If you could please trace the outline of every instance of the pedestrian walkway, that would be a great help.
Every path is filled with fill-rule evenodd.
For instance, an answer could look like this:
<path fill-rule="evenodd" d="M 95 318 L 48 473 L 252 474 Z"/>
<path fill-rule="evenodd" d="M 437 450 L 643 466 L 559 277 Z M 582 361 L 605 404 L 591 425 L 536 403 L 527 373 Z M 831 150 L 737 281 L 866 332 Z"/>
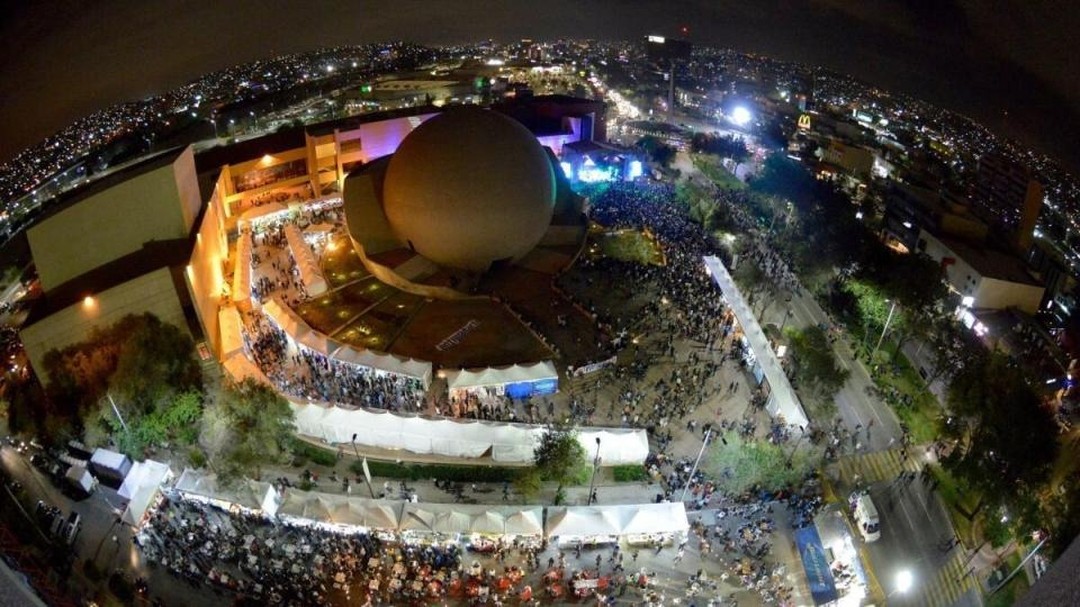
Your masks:
<path fill-rule="evenodd" d="M 895 479 L 903 471 L 917 472 L 921 470 L 921 465 L 915 454 L 918 448 L 912 447 L 908 450 L 906 459 L 900 448 L 841 457 L 836 464 L 840 472 L 840 477 L 845 483 L 854 484 L 857 476 L 859 481 L 865 486 L 876 482 Z"/>
<path fill-rule="evenodd" d="M 973 590 L 978 593 L 978 582 L 975 575 L 968 575 L 968 570 L 965 566 L 969 556 L 966 551 L 955 550 L 950 559 L 939 569 L 935 578 L 927 583 L 916 585 L 912 590 L 912 604 L 925 605 L 929 607 L 948 607 L 955 604 L 963 595 Z"/>

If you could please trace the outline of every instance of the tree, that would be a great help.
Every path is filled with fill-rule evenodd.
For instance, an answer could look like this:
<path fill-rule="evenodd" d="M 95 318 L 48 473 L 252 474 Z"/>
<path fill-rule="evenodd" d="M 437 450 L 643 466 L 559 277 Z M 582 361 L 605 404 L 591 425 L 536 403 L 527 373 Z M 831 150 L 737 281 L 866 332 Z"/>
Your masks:
<path fill-rule="evenodd" d="M 648 153 L 652 161 L 661 166 L 667 167 L 675 157 L 677 150 L 673 147 L 664 143 L 656 137 L 651 135 L 647 135 L 638 141 L 636 145 Z"/>
<path fill-rule="evenodd" d="M 957 372 L 948 391 L 948 405 L 952 416 L 944 426 L 944 434 L 957 445 L 943 463 L 956 476 L 985 495 L 1017 495 L 1021 489 L 1037 487 L 1045 482 L 1058 452 L 1057 426 L 1038 396 L 1027 383 L 1021 370 L 1010 362 L 1004 354 L 994 352 L 980 360 L 974 361 Z"/>
<path fill-rule="evenodd" d="M 807 388 L 820 404 L 831 410 L 828 405 L 850 377 L 850 372 L 840 366 L 825 331 L 820 326 L 812 325 L 803 329 L 787 328 L 786 333 L 791 345 L 791 358 L 795 377 L 799 385 Z"/>
<path fill-rule="evenodd" d="M 795 445 L 789 450 L 781 445 L 766 441 L 748 440 L 736 432 L 728 432 L 713 438 L 702 469 L 728 493 L 740 494 L 753 489 L 773 491 L 799 484 L 813 467 L 815 459 L 812 455 L 812 448 L 804 445 L 800 451 Z"/>
<path fill-rule="evenodd" d="M 541 480 L 552 481 L 558 483 L 557 494 L 561 494 L 564 486 L 584 483 L 590 471 L 586 451 L 578 440 L 577 431 L 571 428 L 555 425 L 546 429 L 534 450 L 534 467 L 539 472 Z"/>
<path fill-rule="evenodd" d="M 247 476 L 259 479 L 263 463 L 283 463 L 288 460 L 294 429 L 294 414 L 287 401 L 269 386 L 249 378 L 241 382 L 225 385 L 214 402 L 209 405 L 203 419 L 200 441 L 209 458 L 211 467 L 224 478 L 231 479 Z"/>

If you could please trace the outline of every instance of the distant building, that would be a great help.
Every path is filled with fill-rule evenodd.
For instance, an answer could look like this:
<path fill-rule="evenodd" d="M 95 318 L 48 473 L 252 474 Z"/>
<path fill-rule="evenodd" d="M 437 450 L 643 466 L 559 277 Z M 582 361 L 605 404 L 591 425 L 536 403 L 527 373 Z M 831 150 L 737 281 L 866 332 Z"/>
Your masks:
<path fill-rule="evenodd" d="M 875 153 L 869 149 L 844 143 L 833 139 L 823 148 L 821 162 L 835 167 L 859 181 L 866 182 L 870 180 L 874 166 Z"/>
<path fill-rule="evenodd" d="M 340 196 L 346 177 L 355 169 L 391 155 L 415 128 L 442 110 L 434 107 L 418 107 L 359 116 L 295 128 L 196 152 L 192 146 L 173 149 L 140 159 L 54 201 L 27 234 L 44 293 L 32 310 L 20 334 L 32 366 L 42 376 L 45 353 L 86 340 L 95 329 L 107 327 L 129 314 L 150 313 L 188 332 L 206 362 L 223 353 L 219 313 L 229 300 L 244 301 L 244 293 L 230 293 L 229 275 L 243 275 L 230 264 L 229 246 L 236 246 L 239 220 L 304 201 Z M 604 135 L 604 103 L 561 96 L 542 96 L 500 106 L 500 111 L 527 125 L 542 146 L 552 148 Z"/>
<path fill-rule="evenodd" d="M 1031 247 L 1034 229 L 1043 204 L 1044 194 L 1043 186 L 1033 178 L 1031 169 L 996 154 L 987 154 L 979 159 L 976 174 L 971 189 L 971 198 L 977 210 L 1012 238 L 1012 245 L 1023 254 Z"/>
<path fill-rule="evenodd" d="M 934 190 L 900 182 L 890 182 L 884 194 L 885 205 L 883 230 L 886 241 L 899 245 L 906 251 L 916 250 L 921 230 L 925 229 L 932 233 L 977 243 L 985 241 L 988 231 L 987 225 L 973 215 L 966 201 L 951 195 L 940 193 Z"/>
<path fill-rule="evenodd" d="M 920 232 L 917 249 L 942 265 L 949 286 L 962 297 L 966 307 L 973 309 L 996 309 L 1015 308 L 1032 315 L 1036 313 L 1043 298 L 1044 286 L 1028 272 L 1024 263 L 1020 258 L 1003 252 L 970 244 L 959 239 L 935 236 L 923 228 Z"/>

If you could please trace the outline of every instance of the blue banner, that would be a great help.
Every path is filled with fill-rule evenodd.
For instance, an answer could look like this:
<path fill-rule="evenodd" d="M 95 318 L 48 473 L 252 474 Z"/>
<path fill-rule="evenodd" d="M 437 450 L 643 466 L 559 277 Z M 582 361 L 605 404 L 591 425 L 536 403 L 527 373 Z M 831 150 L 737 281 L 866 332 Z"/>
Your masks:
<path fill-rule="evenodd" d="M 525 398 L 531 396 L 547 394 L 553 394 L 557 392 L 558 382 L 558 378 L 549 378 L 528 382 L 519 382 L 507 384 L 505 387 L 506 394 L 511 398 Z"/>
<path fill-rule="evenodd" d="M 816 528 L 812 526 L 802 528 L 795 531 L 795 537 L 797 548 L 801 558 L 813 599 L 816 605 L 822 605 L 837 600 L 838 595 L 827 557 Z"/>

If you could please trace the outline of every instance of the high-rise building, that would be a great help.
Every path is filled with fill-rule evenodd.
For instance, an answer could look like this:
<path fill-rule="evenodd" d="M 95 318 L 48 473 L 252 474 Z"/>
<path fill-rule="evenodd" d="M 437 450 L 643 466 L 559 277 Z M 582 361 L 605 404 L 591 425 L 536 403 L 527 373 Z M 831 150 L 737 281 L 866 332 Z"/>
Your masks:
<path fill-rule="evenodd" d="M 1026 253 L 1031 247 L 1034 229 L 1043 203 L 1044 191 L 1041 183 L 1034 179 L 1030 169 L 997 154 L 987 154 L 979 159 L 976 175 L 972 185 L 971 198 L 977 211 L 982 213 L 989 221 L 1011 236 L 1012 244 L 1021 254 Z"/>

